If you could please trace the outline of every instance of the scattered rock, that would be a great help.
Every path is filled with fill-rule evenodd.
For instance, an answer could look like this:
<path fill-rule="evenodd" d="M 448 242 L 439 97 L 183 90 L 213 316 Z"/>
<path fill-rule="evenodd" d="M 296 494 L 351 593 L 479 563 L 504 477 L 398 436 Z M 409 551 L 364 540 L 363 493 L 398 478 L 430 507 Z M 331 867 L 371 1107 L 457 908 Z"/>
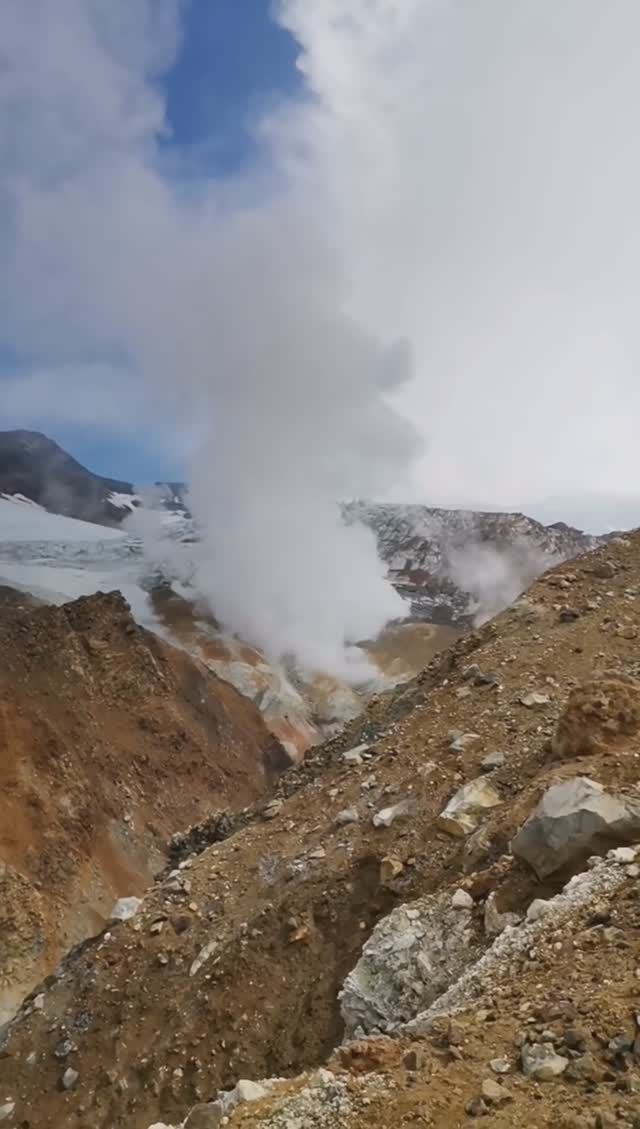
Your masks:
<path fill-rule="evenodd" d="M 281 812 L 283 805 L 282 800 L 272 800 L 263 808 L 261 813 L 262 817 L 265 821 L 269 821 L 275 819 Z"/>
<path fill-rule="evenodd" d="M 397 819 L 409 813 L 410 809 L 410 801 L 404 800 L 392 806 L 382 809 L 373 816 L 372 822 L 375 827 L 388 827 Z"/>
<path fill-rule="evenodd" d="M 559 616 L 560 623 L 569 623 L 574 622 L 580 618 L 581 613 L 574 608 L 566 607 L 561 609 Z"/>
<path fill-rule="evenodd" d="M 203 946 L 195 960 L 191 964 L 189 972 L 190 976 L 195 976 L 214 953 L 218 947 L 216 940 L 212 940 Z"/>
<path fill-rule="evenodd" d="M 482 740 L 481 736 L 475 733 L 463 733 L 452 741 L 450 745 L 450 750 L 457 753 L 461 753 L 478 745 Z"/>
<path fill-rule="evenodd" d="M 251 1080 L 241 1079 L 231 1091 L 222 1092 L 217 1096 L 222 1106 L 224 1114 L 227 1115 L 239 1105 L 246 1103 L 260 1100 L 268 1096 L 269 1092 L 269 1088 L 263 1083 L 259 1083 Z"/>
<path fill-rule="evenodd" d="M 617 570 L 613 563 L 608 561 L 601 561 L 594 565 L 591 570 L 593 576 L 599 579 L 612 579 L 617 575 Z"/>
<path fill-rule="evenodd" d="M 184 1129 L 218 1129 L 225 1114 L 225 1110 L 221 1101 L 216 1101 L 211 1103 L 201 1104 L 194 1107 L 189 1114 L 184 1124 Z"/>
<path fill-rule="evenodd" d="M 466 783 L 449 801 L 446 807 L 437 819 L 438 826 L 449 834 L 455 837 L 465 837 L 474 831 L 482 814 L 487 810 L 501 804 L 501 797 L 494 787 L 484 778 L 480 777 Z"/>
<path fill-rule="evenodd" d="M 587 1081 L 596 1084 L 600 1083 L 604 1077 L 604 1073 L 603 1069 L 591 1053 L 586 1053 L 572 1060 L 567 1070 L 567 1077 L 577 1080 Z"/>
<path fill-rule="evenodd" d="M 120 898 L 116 901 L 111 912 L 111 919 L 126 921 L 135 916 L 139 909 L 142 903 L 142 899 L 134 896 Z"/>
<path fill-rule="evenodd" d="M 490 772 L 504 766 L 506 759 L 504 752 L 493 752 L 484 757 L 481 762 L 481 768 L 483 772 Z"/>
<path fill-rule="evenodd" d="M 404 869 L 404 864 L 398 859 L 392 856 L 387 856 L 381 860 L 380 869 L 380 882 L 385 885 L 392 881 L 402 873 Z"/>
<path fill-rule="evenodd" d="M 484 1100 L 480 1097 L 476 1097 L 469 1102 L 465 1107 L 465 1111 L 469 1116 L 478 1117 L 484 1116 L 488 1111 L 488 1107 Z"/>
<path fill-rule="evenodd" d="M 525 1044 L 522 1048 L 521 1055 L 523 1072 L 526 1076 L 538 1081 L 549 1081 L 561 1075 L 566 1070 L 570 1060 L 556 1053 L 552 1043 L 536 1043 L 534 1044 Z"/>
<path fill-rule="evenodd" d="M 339 825 L 346 825 L 359 822 L 359 815 L 358 810 L 352 807 L 350 808 L 344 809 L 338 813 L 335 818 L 335 823 Z"/>
<path fill-rule="evenodd" d="M 369 751 L 370 746 L 366 744 L 361 744 L 347 751 L 342 754 L 342 759 L 346 764 L 358 766 L 364 764 L 363 755 Z"/>
<path fill-rule="evenodd" d="M 62 1088 L 65 1090 L 70 1090 L 75 1087 L 79 1077 L 79 1072 L 68 1066 L 63 1075 L 61 1081 Z"/>
<path fill-rule="evenodd" d="M 502 1057 L 500 1058 L 495 1058 L 490 1061 L 489 1065 L 492 1071 L 497 1074 L 502 1075 L 510 1073 L 511 1069 L 511 1062 L 506 1058 Z"/>
<path fill-rule="evenodd" d="M 482 1082 L 481 1089 L 481 1095 L 484 1101 L 491 1105 L 499 1105 L 512 1100 L 512 1096 L 508 1089 L 492 1079 L 486 1079 Z"/>
<path fill-rule="evenodd" d="M 520 697 L 518 700 L 520 704 L 528 708 L 535 708 L 547 705 L 550 701 L 549 695 L 538 691 L 532 691 Z"/>
<path fill-rule="evenodd" d="M 503 932 L 505 928 L 517 925 L 521 920 L 518 914 L 509 912 L 502 913 L 497 910 L 495 893 L 491 892 L 487 898 L 485 903 L 484 916 L 484 924 L 485 932 L 489 938 L 494 938 L 498 936 Z"/>
<path fill-rule="evenodd" d="M 474 901 L 470 894 L 466 890 L 459 888 L 454 893 L 451 900 L 451 905 L 455 908 L 468 910 L 472 909 L 474 905 Z"/>
<path fill-rule="evenodd" d="M 585 777 L 575 777 L 551 787 L 546 791 L 536 809 L 515 837 L 511 845 L 513 854 L 529 863 L 540 879 L 550 875 L 568 863 L 596 854 L 611 842 L 640 839 L 640 801 L 625 796 L 607 793 L 602 785 Z"/>
<path fill-rule="evenodd" d="M 474 870 L 487 859 L 491 852 L 493 843 L 490 831 L 487 827 L 481 826 L 467 838 L 463 848 L 463 867 L 465 872 L 468 873 Z"/>
<path fill-rule="evenodd" d="M 405 1053 L 403 1057 L 403 1064 L 408 1071 L 415 1072 L 421 1069 L 424 1063 L 424 1056 L 414 1048 L 412 1048 Z"/>
<path fill-rule="evenodd" d="M 63 1060 L 73 1053 L 77 1051 L 77 1044 L 68 1038 L 64 1038 L 54 1047 L 53 1056 L 59 1060 Z"/>

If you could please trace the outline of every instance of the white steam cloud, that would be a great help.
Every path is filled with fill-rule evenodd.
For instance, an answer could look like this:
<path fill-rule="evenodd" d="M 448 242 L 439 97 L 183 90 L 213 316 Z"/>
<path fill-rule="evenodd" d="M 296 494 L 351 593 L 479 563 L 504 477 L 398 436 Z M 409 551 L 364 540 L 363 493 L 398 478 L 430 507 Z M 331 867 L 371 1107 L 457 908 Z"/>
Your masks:
<path fill-rule="evenodd" d="M 304 665 L 362 674 L 350 642 L 374 633 L 403 607 L 385 579 L 369 533 L 338 521 L 336 498 L 401 494 L 420 447 L 409 417 L 430 437 L 413 488 L 442 503 L 466 500 L 512 504 L 551 493 L 638 492 L 640 230 L 635 222 L 640 170 L 635 141 L 640 93 L 640 6 L 630 0 L 281 0 L 276 15 L 298 41 L 305 90 L 259 122 L 261 160 L 247 175 L 217 183 L 178 163 L 176 152 L 160 144 L 167 127 L 160 79 L 180 48 L 179 0 L 5 0 L 0 9 L 0 296 L 4 345 L 32 363 L 44 401 L 43 366 L 98 379 L 105 366 L 120 366 L 129 383 L 120 405 L 123 418 L 153 397 L 178 429 L 198 436 L 193 468 L 194 506 L 206 532 L 198 580 L 220 618 L 274 655 L 294 651 Z M 65 383 L 51 380 L 52 418 L 59 418 Z M 91 395 L 72 409 L 91 417 Z"/>
<path fill-rule="evenodd" d="M 264 122 L 267 153 L 261 172 L 230 185 L 178 178 L 163 163 L 158 141 L 164 125 L 164 107 L 152 81 L 155 70 L 167 65 L 177 41 L 178 6 L 170 0 L 18 0 L 0 13 L 0 30 L 7 57 L 0 90 L 4 131 L 0 141 L 8 217 L 4 301 L 12 327 L 12 344 L 72 363 L 86 355 L 123 353 L 129 366 L 193 425 L 199 439 L 192 469 L 193 509 L 204 530 L 196 580 L 220 620 L 275 657 L 293 654 L 303 666 L 361 680 L 372 672 L 354 642 L 373 635 L 405 607 L 385 577 L 370 531 L 342 523 L 337 504 L 341 497 L 385 491 L 402 477 L 418 445 L 412 426 L 393 409 L 391 397 L 410 374 L 409 348 L 401 342 L 387 344 L 345 312 L 348 280 L 321 182 L 316 192 L 291 166 L 292 149 L 285 120 Z M 131 396 L 119 404 L 124 417 L 138 392 L 133 374 Z"/>

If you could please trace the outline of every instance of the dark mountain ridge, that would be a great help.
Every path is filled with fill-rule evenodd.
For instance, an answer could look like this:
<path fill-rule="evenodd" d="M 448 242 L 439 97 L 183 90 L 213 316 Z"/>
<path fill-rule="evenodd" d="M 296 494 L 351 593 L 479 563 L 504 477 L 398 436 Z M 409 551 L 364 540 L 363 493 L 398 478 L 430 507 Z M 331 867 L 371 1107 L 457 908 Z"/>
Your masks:
<path fill-rule="evenodd" d="M 11 495 L 21 494 L 50 511 L 78 519 L 116 526 L 131 509 L 130 505 L 122 506 L 110 500 L 114 495 L 134 496 L 134 489 L 131 483 L 94 474 L 66 452 L 55 442 L 43 434 L 27 430 L 0 431 L 0 493 Z"/>

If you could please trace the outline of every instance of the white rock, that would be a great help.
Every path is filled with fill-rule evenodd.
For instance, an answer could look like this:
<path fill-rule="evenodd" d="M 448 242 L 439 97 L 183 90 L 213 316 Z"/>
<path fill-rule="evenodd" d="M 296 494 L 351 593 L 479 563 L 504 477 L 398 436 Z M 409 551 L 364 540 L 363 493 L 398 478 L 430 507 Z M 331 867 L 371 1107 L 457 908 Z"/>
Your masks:
<path fill-rule="evenodd" d="M 608 858 L 618 863 L 629 864 L 634 862 L 636 857 L 637 852 L 635 848 L 627 847 L 620 847 L 609 851 L 607 855 Z"/>
<path fill-rule="evenodd" d="M 536 922 L 546 915 L 552 907 L 549 901 L 542 899 L 534 899 L 527 909 L 526 918 L 528 922 Z"/>
<path fill-rule="evenodd" d="M 534 691 L 519 697 L 519 703 L 528 708 L 533 708 L 546 705 L 550 702 L 550 697 L 542 692 Z"/>
<path fill-rule="evenodd" d="M 79 1072 L 70 1067 L 68 1067 L 65 1071 L 62 1077 L 62 1085 L 65 1090 L 69 1090 L 74 1087 L 79 1077 Z"/>
<path fill-rule="evenodd" d="M 359 816 L 358 811 L 354 808 L 347 808 L 337 813 L 335 820 L 336 825 L 345 825 L 358 822 L 359 820 Z"/>
<path fill-rule="evenodd" d="M 486 899 L 484 911 L 484 926 L 487 936 L 494 938 L 500 935 L 506 928 L 515 926 L 520 922 L 520 916 L 512 912 L 499 912 L 496 905 L 496 899 L 495 892 L 491 892 Z"/>
<path fill-rule="evenodd" d="M 0 1122 L 7 1120 L 8 1118 L 12 1116 L 15 1110 L 15 1102 L 9 1101 L 1 1105 L 0 1106 Z"/>
<path fill-rule="evenodd" d="M 499 794 L 486 778 L 480 777 L 466 783 L 449 801 L 446 807 L 437 819 L 438 826 L 443 830 L 456 837 L 464 837 L 474 831 L 479 821 L 480 816 L 488 809 L 495 807 L 501 803 L 501 798 Z"/>
<path fill-rule="evenodd" d="M 45 997 L 44 993 L 38 993 L 33 1001 L 33 1006 L 34 1010 L 38 1011 L 42 1011 L 44 1009 Z"/>
<path fill-rule="evenodd" d="M 392 806 L 382 809 L 373 816 L 372 822 L 375 827 L 388 827 L 398 818 L 408 813 L 410 806 L 409 801 L 404 800 Z"/>
<path fill-rule="evenodd" d="M 347 751 L 342 754 L 342 759 L 345 763 L 353 765 L 363 765 L 363 754 L 369 751 L 370 746 L 366 744 L 362 744 Z"/>
<path fill-rule="evenodd" d="M 364 947 L 359 960 L 345 981 L 340 997 L 347 1039 L 360 1029 L 367 1034 L 379 1031 L 389 1032 L 399 1025 L 412 1019 L 418 1010 L 427 1007 L 459 977 L 464 970 L 478 958 L 484 946 L 473 915 L 453 908 L 449 894 L 443 892 L 422 898 L 408 906 L 400 906 L 378 923 Z"/>
<path fill-rule="evenodd" d="M 490 1060 L 489 1066 L 493 1072 L 500 1075 L 509 1073 L 511 1070 L 511 1063 L 507 1058 L 501 1057 Z"/>
<path fill-rule="evenodd" d="M 458 752 L 462 752 L 477 745 L 482 739 L 480 735 L 475 733 L 463 733 L 451 742 L 450 747 L 451 751 Z"/>
<path fill-rule="evenodd" d="M 218 946 L 216 941 L 212 940 L 205 945 L 200 951 L 198 955 L 192 963 L 190 968 L 189 975 L 194 976 L 198 973 L 203 966 L 214 953 Z"/>
<path fill-rule="evenodd" d="M 268 1096 L 269 1090 L 265 1085 L 251 1080 L 241 1079 L 231 1091 L 221 1092 L 217 1095 L 222 1104 L 226 1115 L 236 1107 L 242 1104 L 259 1100 Z"/>
<path fill-rule="evenodd" d="M 111 912 L 111 918 L 123 921 L 131 919 L 137 912 L 142 903 L 142 899 L 134 896 L 119 898 L 114 905 Z"/>
<path fill-rule="evenodd" d="M 459 888 L 453 895 L 451 901 L 452 906 L 457 909 L 472 909 L 474 905 L 474 901 L 470 894 L 466 890 Z"/>

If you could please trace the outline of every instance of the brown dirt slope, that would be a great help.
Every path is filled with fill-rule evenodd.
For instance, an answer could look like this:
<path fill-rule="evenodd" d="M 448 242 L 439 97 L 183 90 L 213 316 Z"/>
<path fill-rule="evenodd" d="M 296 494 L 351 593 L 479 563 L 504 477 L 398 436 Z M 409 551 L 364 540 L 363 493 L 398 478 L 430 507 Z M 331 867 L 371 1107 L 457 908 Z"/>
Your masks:
<path fill-rule="evenodd" d="M 31 599 L 4 589 L 0 596 L 0 1013 L 6 1016 L 70 946 L 101 928 L 118 896 L 141 895 L 164 860 L 163 849 L 171 833 L 218 805 L 241 807 L 260 796 L 284 762 L 282 750 L 267 731 L 256 708 L 194 660 L 138 627 L 119 593 L 84 598 L 59 608 L 35 606 Z"/>
<path fill-rule="evenodd" d="M 32 1129 L 145 1129 L 156 1120 L 178 1125 L 190 1107 L 243 1078 L 293 1075 L 326 1062 L 343 1035 L 336 995 L 377 921 L 399 903 L 465 885 L 482 915 L 485 896 L 494 892 L 497 911 L 524 911 L 532 899 L 554 894 L 570 874 L 557 874 L 543 884 L 507 850 L 509 841 L 550 783 L 579 774 L 635 794 L 639 780 L 640 735 L 615 728 L 585 752 L 554 752 L 552 738 L 572 690 L 595 677 L 640 677 L 640 535 L 635 534 L 545 576 L 512 608 L 435 659 L 420 677 L 396 693 L 379 697 L 339 740 L 312 752 L 306 763 L 283 776 L 272 801 L 212 832 L 211 845 L 149 891 L 137 916 L 74 952 L 6 1030 L 0 1057 L 0 1090 L 13 1107 L 10 1125 Z M 575 914 L 568 934 L 558 930 L 520 958 L 517 973 L 462 1015 L 456 1036 L 448 1029 L 411 1040 L 378 1041 L 339 1052 L 333 1062 L 348 1089 L 357 1092 L 363 1070 L 383 1079 L 359 1101 L 320 1120 L 272 1117 L 275 1099 L 239 1109 L 229 1124 L 241 1126 L 429 1126 L 446 1129 L 467 1125 L 475 1107 L 494 1126 L 566 1126 L 582 1129 L 632 1121 L 638 1102 L 634 1070 L 609 1044 L 640 1012 L 638 880 L 630 875 L 612 903 L 594 914 Z M 572 1022 L 594 1061 L 590 1076 L 562 1078 L 547 1086 L 513 1075 L 505 1104 L 476 1104 L 492 1058 L 505 1056 L 512 1075 L 523 1030 L 551 1042 Z M 487 814 L 473 846 L 440 830 L 436 817 L 461 784 L 478 776 L 484 756 L 504 752 L 505 762 L 490 775 L 501 802 Z M 405 807 L 389 826 L 374 826 L 372 815 L 402 801 Z M 363 740 L 371 746 L 362 763 L 345 762 L 342 753 Z M 451 749 L 452 730 L 479 735 L 460 752 Z M 341 822 L 344 809 L 356 809 L 357 822 Z"/>

